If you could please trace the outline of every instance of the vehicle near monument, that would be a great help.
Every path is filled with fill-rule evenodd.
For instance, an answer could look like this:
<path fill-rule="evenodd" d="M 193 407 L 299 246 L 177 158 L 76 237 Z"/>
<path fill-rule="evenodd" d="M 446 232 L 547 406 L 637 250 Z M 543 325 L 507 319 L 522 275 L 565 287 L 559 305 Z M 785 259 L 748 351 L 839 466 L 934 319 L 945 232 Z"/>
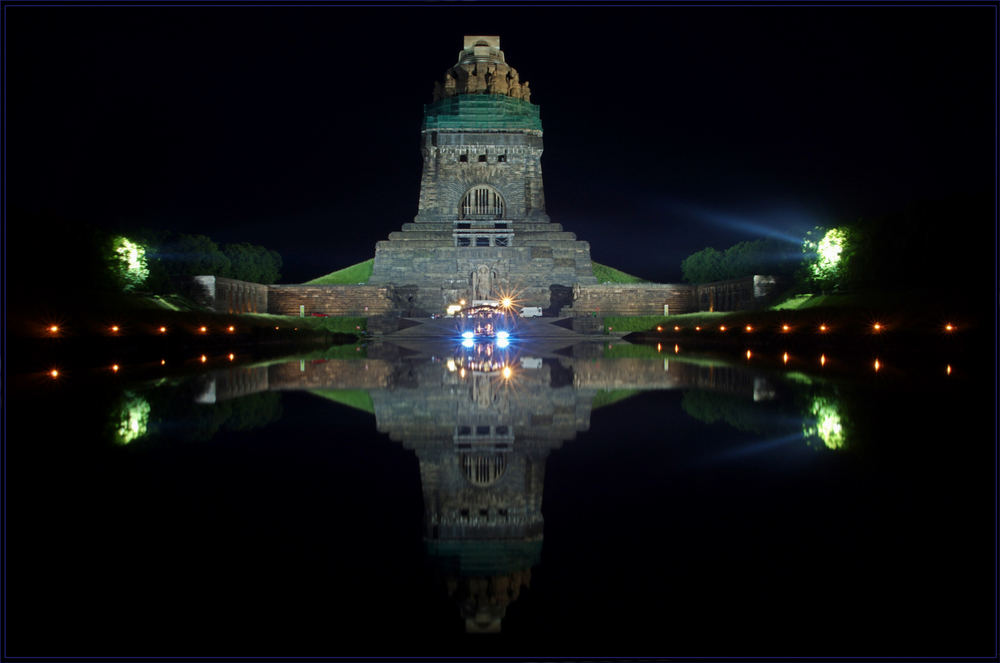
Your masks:
<path fill-rule="evenodd" d="M 534 317 L 539 317 L 543 315 L 541 307 L 523 307 L 520 313 L 521 317 L 527 318 Z"/>

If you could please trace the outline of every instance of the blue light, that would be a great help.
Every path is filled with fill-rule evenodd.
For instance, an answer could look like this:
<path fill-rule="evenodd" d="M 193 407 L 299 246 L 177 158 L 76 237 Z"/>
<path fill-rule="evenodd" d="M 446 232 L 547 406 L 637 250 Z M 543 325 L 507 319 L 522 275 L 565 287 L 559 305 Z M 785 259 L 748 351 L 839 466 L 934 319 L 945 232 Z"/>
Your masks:
<path fill-rule="evenodd" d="M 509 337 L 509 332 L 505 331 L 497 331 L 496 334 L 496 338 L 502 340 L 507 340 Z"/>
<path fill-rule="evenodd" d="M 461 334 L 462 338 L 466 339 L 470 339 L 474 338 L 474 332 L 472 331 L 466 331 Z"/>
<path fill-rule="evenodd" d="M 496 346 L 501 349 L 509 346 L 510 342 L 506 337 L 499 337 L 499 333 L 496 342 Z"/>
<path fill-rule="evenodd" d="M 475 341 L 471 338 L 465 338 L 462 342 L 462 346 L 467 348 L 471 348 L 475 346 Z M 468 332 L 466 333 L 470 333 L 472 332 Z"/>

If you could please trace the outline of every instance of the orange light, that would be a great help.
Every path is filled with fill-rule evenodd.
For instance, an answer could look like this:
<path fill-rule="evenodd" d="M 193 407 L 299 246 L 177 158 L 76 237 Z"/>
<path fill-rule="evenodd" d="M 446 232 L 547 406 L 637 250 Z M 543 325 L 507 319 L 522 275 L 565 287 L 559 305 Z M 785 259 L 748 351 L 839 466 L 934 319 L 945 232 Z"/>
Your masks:
<path fill-rule="evenodd" d="M 235 327 L 231 325 L 227 328 L 228 333 L 229 332 L 232 333 L 235 331 Z"/>
<path fill-rule="evenodd" d="M 823 366 L 824 366 L 826 362 L 826 358 L 825 355 L 821 355 L 820 362 L 822 367 Z"/>
<path fill-rule="evenodd" d="M 232 353 L 231 352 L 228 356 L 229 361 L 233 361 L 235 357 L 236 356 Z"/>
<path fill-rule="evenodd" d="M 873 324 L 873 329 L 875 332 L 879 332 L 882 328 L 882 327 L 879 322 L 878 324 L 877 322 Z"/>
<path fill-rule="evenodd" d="M 751 350 L 748 349 L 746 352 L 746 358 L 749 360 L 751 357 Z"/>
<path fill-rule="evenodd" d="M 207 358 L 204 354 L 200 357 L 200 361 L 203 363 L 207 362 Z"/>
<path fill-rule="evenodd" d="M 160 365 L 163 366 L 166 364 L 166 360 L 165 359 L 161 359 Z"/>
<path fill-rule="evenodd" d="M 659 342 L 656 347 L 657 347 L 657 351 L 658 353 L 661 352 L 662 348 L 662 346 Z"/>
<path fill-rule="evenodd" d="M 723 325 L 719 328 L 721 332 L 725 332 L 726 330 L 726 326 Z"/>
<path fill-rule="evenodd" d="M 110 329 L 112 333 L 116 333 L 119 331 L 119 327 L 117 325 L 113 325 Z"/>
<path fill-rule="evenodd" d="M 293 328 L 293 331 L 298 331 L 298 330 L 297 326 L 296 328 Z"/>
<path fill-rule="evenodd" d="M 945 325 L 945 330 L 946 332 L 950 332 L 954 330 L 954 326 L 951 324 L 949 323 Z"/>
<path fill-rule="evenodd" d="M 675 344 L 674 349 L 675 354 L 678 354 L 679 352 L 679 345 Z"/>
<path fill-rule="evenodd" d="M 662 332 L 663 331 L 663 327 L 658 325 L 656 328 L 656 329 L 658 332 Z"/>
<path fill-rule="evenodd" d="M 58 378 L 60 372 L 56 369 L 52 369 L 49 373 L 50 376 L 54 379 Z"/>
<path fill-rule="evenodd" d="M 276 330 L 279 330 L 279 327 L 277 326 L 276 325 L 274 329 Z"/>
<path fill-rule="evenodd" d="M 466 373 L 464 367 L 460 369 L 460 377 L 463 378 L 465 377 Z"/>
<path fill-rule="evenodd" d="M 167 329 L 164 325 L 159 328 L 159 332 L 162 333 L 166 333 Z"/>
<path fill-rule="evenodd" d="M 789 359 L 789 356 L 787 352 L 785 352 L 782 357 L 784 365 L 785 364 L 787 364 Z"/>
<path fill-rule="evenodd" d="M 52 333 L 58 333 L 59 329 L 58 325 L 53 325 L 48 328 L 48 330 Z"/>
<path fill-rule="evenodd" d="M 952 367 L 949 365 L 947 365 L 946 368 L 946 375 L 950 375 L 952 372 Z"/>
<path fill-rule="evenodd" d="M 827 328 L 825 324 L 821 324 L 819 328 L 819 331 L 822 332 L 826 332 L 827 330 Z"/>
<path fill-rule="evenodd" d="M 789 325 L 785 324 L 783 324 L 782 327 L 782 331 L 784 332 L 788 332 L 790 328 Z"/>
<path fill-rule="evenodd" d="M 700 331 L 701 329 L 701 327 L 700 326 L 696 326 L 695 329 L 696 331 Z"/>
<path fill-rule="evenodd" d="M 680 327 L 675 325 L 674 327 L 674 331 L 680 331 Z"/>
<path fill-rule="evenodd" d="M 874 369 L 877 373 L 880 370 L 881 366 L 879 360 L 876 358 L 874 362 Z"/>
<path fill-rule="evenodd" d="M 114 363 L 111 367 L 111 369 L 112 371 L 117 373 L 118 372 L 120 368 L 119 365 L 115 364 Z"/>
<path fill-rule="evenodd" d="M 207 332 L 207 328 L 205 326 L 201 326 L 198 330 L 202 333 L 206 333 Z"/>
<path fill-rule="evenodd" d="M 510 367 L 506 365 L 503 369 L 502 373 L 504 378 L 509 379 L 511 376 L 512 372 Z"/>
<path fill-rule="evenodd" d="M 747 325 L 745 328 L 746 331 L 748 332 L 752 332 L 752 327 L 751 325 Z"/>

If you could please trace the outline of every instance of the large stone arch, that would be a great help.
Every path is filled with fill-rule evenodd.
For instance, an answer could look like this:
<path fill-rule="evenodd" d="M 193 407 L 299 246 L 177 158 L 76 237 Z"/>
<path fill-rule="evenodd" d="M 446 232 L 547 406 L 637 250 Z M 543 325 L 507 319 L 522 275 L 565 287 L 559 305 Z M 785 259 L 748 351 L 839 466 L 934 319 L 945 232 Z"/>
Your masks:
<path fill-rule="evenodd" d="M 483 217 L 504 218 L 507 212 L 507 204 L 506 199 L 501 191 L 492 185 L 484 182 L 480 182 L 469 187 L 460 197 L 457 212 L 460 219 Z"/>

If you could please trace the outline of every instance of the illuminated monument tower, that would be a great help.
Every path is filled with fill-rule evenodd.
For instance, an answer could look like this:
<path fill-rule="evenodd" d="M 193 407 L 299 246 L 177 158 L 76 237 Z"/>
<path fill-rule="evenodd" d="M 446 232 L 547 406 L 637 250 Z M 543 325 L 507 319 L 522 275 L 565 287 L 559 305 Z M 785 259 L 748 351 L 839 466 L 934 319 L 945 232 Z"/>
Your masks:
<path fill-rule="evenodd" d="M 499 292 L 517 291 L 522 305 L 549 307 L 569 302 L 551 301 L 552 286 L 594 284 L 589 245 L 550 221 L 546 213 L 540 160 L 543 149 L 539 107 L 531 103 L 530 83 L 521 80 L 517 70 L 507 64 L 497 36 L 466 36 L 457 62 L 434 87 L 433 103 L 425 106 L 422 132 L 423 171 L 416 219 L 377 244 L 371 283 L 411 287 L 408 294 L 415 312 L 436 313 L 463 299 L 469 302 L 496 299 Z"/>

